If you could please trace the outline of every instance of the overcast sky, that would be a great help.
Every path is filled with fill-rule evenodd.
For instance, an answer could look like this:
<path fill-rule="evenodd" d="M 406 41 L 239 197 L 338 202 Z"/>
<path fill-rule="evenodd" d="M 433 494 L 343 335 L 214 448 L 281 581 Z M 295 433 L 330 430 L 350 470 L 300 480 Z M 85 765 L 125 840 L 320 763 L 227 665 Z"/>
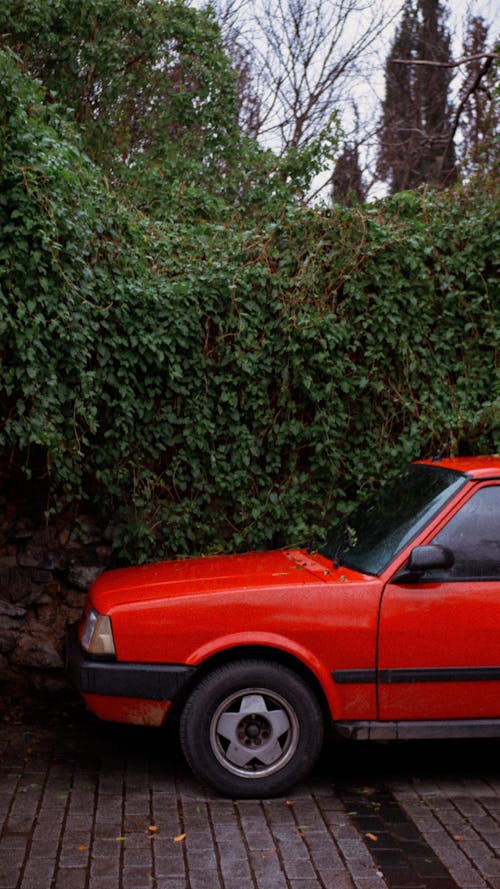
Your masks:
<path fill-rule="evenodd" d="M 498 32 L 500 24 L 500 4 L 499 0 L 452 0 L 448 4 L 451 13 L 450 22 L 452 26 L 453 22 L 461 24 L 469 7 L 473 15 L 483 15 L 486 21 L 490 22 L 493 26 L 493 30 Z"/>

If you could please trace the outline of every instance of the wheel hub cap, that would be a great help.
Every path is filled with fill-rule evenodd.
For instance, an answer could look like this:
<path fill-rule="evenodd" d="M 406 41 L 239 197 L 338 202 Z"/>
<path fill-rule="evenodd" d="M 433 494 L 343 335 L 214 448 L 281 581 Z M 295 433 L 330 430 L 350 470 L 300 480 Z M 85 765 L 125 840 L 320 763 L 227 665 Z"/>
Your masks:
<path fill-rule="evenodd" d="M 297 747 L 299 734 L 297 718 L 290 704 L 273 692 L 260 689 L 247 689 L 230 696 L 224 700 L 215 713 L 211 726 L 211 744 L 213 752 L 225 769 L 233 773 L 247 777 L 260 777 L 280 770 L 290 759 Z"/>

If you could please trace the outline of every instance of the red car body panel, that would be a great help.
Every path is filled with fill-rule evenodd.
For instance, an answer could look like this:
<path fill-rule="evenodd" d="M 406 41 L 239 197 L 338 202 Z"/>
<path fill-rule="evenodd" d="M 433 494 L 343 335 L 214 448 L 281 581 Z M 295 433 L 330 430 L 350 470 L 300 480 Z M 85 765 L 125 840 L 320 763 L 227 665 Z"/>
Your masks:
<path fill-rule="evenodd" d="M 128 697 L 93 694 L 84 694 L 83 697 L 88 709 L 103 720 L 152 727 L 160 727 L 164 722 L 166 717 L 172 706 L 171 702 Z"/>
<path fill-rule="evenodd" d="M 494 455 L 490 456 L 479 456 L 442 458 L 437 461 L 431 461 L 427 460 L 415 461 L 416 464 L 428 465 L 432 466 L 438 463 L 440 467 L 468 474 L 471 479 L 478 480 L 489 478 L 500 477 L 500 455 Z"/>
<path fill-rule="evenodd" d="M 137 663 L 176 663 L 196 666 L 224 651 L 247 646 L 261 646 L 286 652 L 301 661 L 317 678 L 325 690 L 331 709 L 346 714 L 345 718 L 375 718 L 376 700 L 374 689 L 363 684 L 354 696 L 357 703 L 353 712 L 351 693 L 346 699 L 346 689 L 334 685 L 331 676 L 332 669 L 348 669 L 354 663 L 361 668 L 374 669 L 379 602 L 382 586 L 379 579 L 345 569 L 335 569 L 330 561 L 320 556 L 311 557 L 306 551 L 287 550 L 231 556 L 207 557 L 111 571 L 101 576 L 92 587 L 89 600 L 92 607 L 111 616 L 118 660 Z"/>
<path fill-rule="evenodd" d="M 500 666 L 500 583 L 487 580 L 468 580 L 449 583 L 427 583 L 407 585 L 387 584 L 382 599 L 379 636 L 379 670 L 416 669 L 422 670 L 469 668 L 476 666 L 493 668 Z M 411 695 L 404 685 L 379 685 L 379 717 L 384 720 L 459 719 L 496 717 L 500 715 L 500 680 L 481 682 L 477 674 L 473 680 L 454 683 L 452 695 L 449 682 L 427 681 L 422 683 L 412 682 Z M 447 522 L 485 483 L 475 481 L 466 488 L 427 530 L 421 542 L 430 541 Z M 490 484 L 500 484 L 491 478 L 492 473 L 478 459 L 474 472 L 475 480 L 490 476 Z"/>
<path fill-rule="evenodd" d="M 484 484 L 500 484 L 500 457 L 442 459 L 438 466 L 467 474 L 467 482 L 431 523 L 404 548 L 380 576 L 365 575 L 344 567 L 336 568 L 328 558 L 299 549 L 182 560 L 111 571 L 101 576 L 92 586 L 87 607 L 111 617 L 117 662 L 126 664 L 181 665 L 198 668 L 218 655 L 251 647 L 285 654 L 300 663 L 320 684 L 333 721 L 481 719 L 500 716 L 500 599 L 498 582 L 398 583 L 396 576 L 416 545 L 429 543 L 466 500 Z M 169 702 L 86 692 L 84 696 L 91 710 L 102 718 L 158 725 L 169 711 Z M 498 668 L 499 678 L 482 682 L 477 669 Z M 447 670 L 455 672 L 441 681 Z"/>

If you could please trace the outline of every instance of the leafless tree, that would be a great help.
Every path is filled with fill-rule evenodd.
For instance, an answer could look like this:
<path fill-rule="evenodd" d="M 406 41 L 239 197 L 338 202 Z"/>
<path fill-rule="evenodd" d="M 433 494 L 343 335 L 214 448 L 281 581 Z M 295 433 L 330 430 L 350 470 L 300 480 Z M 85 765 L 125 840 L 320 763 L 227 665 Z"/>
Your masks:
<path fill-rule="evenodd" d="M 239 79 L 240 93 L 240 124 L 248 134 L 272 146 L 279 153 L 288 148 L 300 148 L 306 146 L 327 126 L 333 112 L 342 110 L 350 104 L 356 85 L 370 68 L 370 55 L 381 35 L 394 19 L 401 5 L 395 0 L 272 0 L 212 0 L 212 5 L 222 28 L 228 50 L 232 56 Z"/>

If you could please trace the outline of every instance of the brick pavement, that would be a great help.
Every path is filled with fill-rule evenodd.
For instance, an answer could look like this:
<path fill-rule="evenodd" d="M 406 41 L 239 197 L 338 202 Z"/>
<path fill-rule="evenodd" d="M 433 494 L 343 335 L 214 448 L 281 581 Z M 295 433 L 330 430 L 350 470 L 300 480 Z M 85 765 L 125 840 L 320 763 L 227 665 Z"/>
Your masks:
<path fill-rule="evenodd" d="M 74 705 L 51 712 L 42 710 L 27 719 L 5 711 L 0 729 L 0 889 L 330 889 L 500 889 L 500 769 L 494 742 L 389 745 L 329 744 L 310 781 L 290 791 L 288 798 L 259 801 L 230 801 L 209 793 L 195 781 L 183 761 L 173 734 L 101 724 Z"/>

